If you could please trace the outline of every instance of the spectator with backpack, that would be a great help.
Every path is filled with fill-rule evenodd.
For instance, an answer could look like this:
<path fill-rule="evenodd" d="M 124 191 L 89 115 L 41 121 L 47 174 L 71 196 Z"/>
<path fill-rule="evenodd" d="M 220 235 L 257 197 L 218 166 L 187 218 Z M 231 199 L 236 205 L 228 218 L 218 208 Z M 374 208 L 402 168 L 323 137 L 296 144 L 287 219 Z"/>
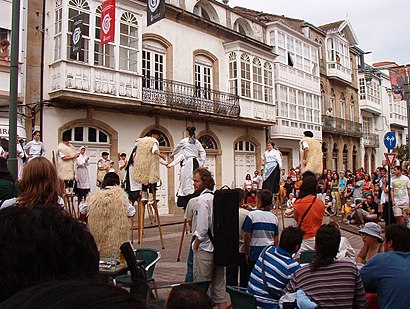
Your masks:
<path fill-rule="evenodd" d="M 197 205 L 197 209 L 195 214 L 196 220 L 193 220 L 192 232 L 195 238 L 192 244 L 192 248 L 194 253 L 194 281 L 211 280 L 211 299 L 219 309 L 225 309 L 227 305 L 226 301 L 224 267 L 215 265 L 214 262 L 214 246 L 210 237 L 213 230 L 213 202 L 214 198 L 213 191 L 215 183 L 211 173 L 205 168 L 199 168 L 194 171 L 193 178 L 195 190 L 199 195 L 196 199 Z"/>

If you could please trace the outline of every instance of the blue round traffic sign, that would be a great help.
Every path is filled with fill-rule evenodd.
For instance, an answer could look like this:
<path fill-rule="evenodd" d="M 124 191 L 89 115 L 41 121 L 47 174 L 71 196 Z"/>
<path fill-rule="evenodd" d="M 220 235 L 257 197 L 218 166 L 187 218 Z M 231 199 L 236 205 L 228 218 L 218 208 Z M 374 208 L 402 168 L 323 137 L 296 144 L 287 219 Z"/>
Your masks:
<path fill-rule="evenodd" d="M 384 145 L 385 145 L 387 149 L 391 150 L 395 148 L 397 141 L 394 133 L 390 132 L 387 132 L 384 136 Z"/>

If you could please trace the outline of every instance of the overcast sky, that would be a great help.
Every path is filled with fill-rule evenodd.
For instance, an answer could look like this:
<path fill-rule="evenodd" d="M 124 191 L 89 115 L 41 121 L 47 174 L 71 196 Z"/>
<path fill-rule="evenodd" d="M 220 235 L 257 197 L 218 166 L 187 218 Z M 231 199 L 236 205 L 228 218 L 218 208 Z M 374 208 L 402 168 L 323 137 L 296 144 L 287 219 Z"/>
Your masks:
<path fill-rule="evenodd" d="M 372 51 L 372 58 L 373 62 L 384 61 L 393 61 L 399 64 L 410 64 L 410 1 L 406 0 L 346 0 L 342 1 L 320 0 L 230 0 L 228 4 L 232 7 L 237 6 L 241 6 L 260 11 L 302 19 L 316 26 L 348 18 L 359 41 L 359 48 L 365 51 Z"/>

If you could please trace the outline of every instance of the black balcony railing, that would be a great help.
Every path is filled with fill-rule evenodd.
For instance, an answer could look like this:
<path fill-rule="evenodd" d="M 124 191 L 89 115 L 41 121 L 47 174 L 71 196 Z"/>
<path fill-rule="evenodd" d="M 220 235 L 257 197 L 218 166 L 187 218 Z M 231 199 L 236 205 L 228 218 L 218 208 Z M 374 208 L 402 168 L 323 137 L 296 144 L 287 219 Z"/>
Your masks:
<path fill-rule="evenodd" d="M 165 106 L 177 109 L 182 109 L 195 112 L 213 114 L 220 116 L 231 117 L 239 117 L 240 112 L 239 97 L 232 94 L 194 86 L 186 83 L 163 79 L 158 79 L 151 77 L 143 77 L 143 102 L 152 104 Z"/>
<path fill-rule="evenodd" d="M 363 145 L 366 147 L 378 148 L 379 146 L 379 138 L 378 134 L 372 133 L 364 133 L 363 136 Z"/>
<path fill-rule="evenodd" d="M 322 115 L 323 132 L 338 134 L 355 136 L 356 137 L 361 137 L 362 135 L 362 127 L 360 123 L 347 120 L 344 119 L 331 116 Z"/>

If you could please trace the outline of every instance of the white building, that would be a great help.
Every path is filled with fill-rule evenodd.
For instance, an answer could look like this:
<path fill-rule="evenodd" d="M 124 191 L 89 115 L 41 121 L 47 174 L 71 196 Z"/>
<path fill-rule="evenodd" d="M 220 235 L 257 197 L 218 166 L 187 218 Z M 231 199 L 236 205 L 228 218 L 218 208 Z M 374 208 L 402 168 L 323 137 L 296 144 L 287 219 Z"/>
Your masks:
<path fill-rule="evenodd" d="M 63 135 L 70 135 L 74 146 L 87 145 L 92 164 L 92 179 L 96 178 L 96 163 L 102 151 L 108 151 L 115 162 L 120 152 L 130 153 L 136 138 L 143 136 L 154 127 L 162 131 L 161 152 L 169 155 L 182 137 L 186 126 L 193 125 L 197 127 L 197 136 L 207 150 L 206 166 L 214 173 L 217 187 L 225 184 L 242 187 L 246 175 L 260 168 L 260 156 L 265 147 L 267 129 L 276 119 L 274 76 L 274 61 L 276 56 L 265 42 L 263 25 L 240 14 L 222 3 L 215 1 L 176 0 L 166 1 L 166 18 L 149 27 L 146 26 L 146 1 L 117 1 L 115 32 L 115 41 L 103 46 L 99 40 L 101 8 L 101 1 L 75 0 L 47 0 L 45 56 L 45 98 L 48 102 L 44 112 L 43 138 L 49 158 Z M 175 213 L 175 194 L 178 183 L 178 170 L 161 168 L 160 202 L 159 207 L 162 213 Z M 72 18 L 83 13 L 83 50 L 79 57 L 72 57 L 70 53 L 71 24 Z"/>
<path fill-rule="evenodd" d="M 19 52 L 19 68 L 18 91 L 18 104 L 17 133 L 20 138 L 26 138 L 25 121 L 23 114 L 24 110 L 23 105 L 25 101 L 24 95 L 25 91 L 25 72 L 26 68 L 25 64 L 26 58 L 26 50 L 27 42 L 26 38 L 27 24 L 27 16 L 26 11 L 27 5 L 27 1 L 21 1 L 20 19 Z M 8 114 L 10 79 L 10 61 L 6 59 L 0 59 L 0 137 L 9 140 L 9 121 Z M 11 42 L 12 5 L 12 0 L 0 0 L 0 11 L 4 13 L 0 16 L 0 41 L 6 39 Z"/>

